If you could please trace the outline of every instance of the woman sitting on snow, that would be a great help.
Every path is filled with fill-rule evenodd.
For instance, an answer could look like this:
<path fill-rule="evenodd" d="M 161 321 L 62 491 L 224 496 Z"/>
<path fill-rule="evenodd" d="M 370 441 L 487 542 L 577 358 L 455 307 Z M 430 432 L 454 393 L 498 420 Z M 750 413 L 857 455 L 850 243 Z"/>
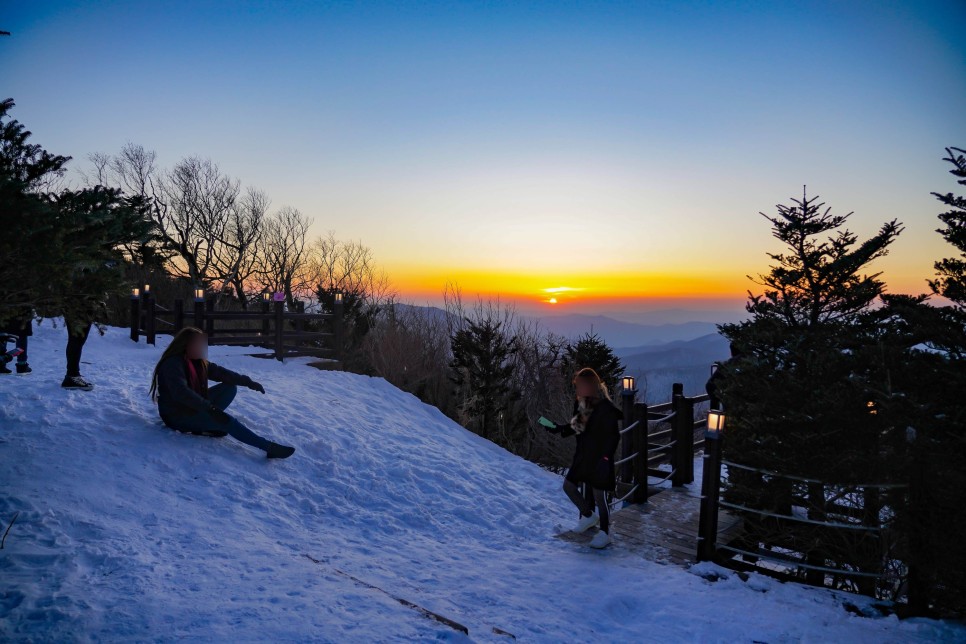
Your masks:
<path fill-rule="evenodd" d="M 624 415 L 610 400 L 606 387 L 596 372 L 590 368 L 583 368 L 574 376 L 576 398 L 573 417 L 568 424 L 556 424 L 542 417 L 539 422 L 551 433 L 558 433 L 565 437 L 576 434 L 576 448 L 572 464 L 565 478 L 563 489 L 581 513 L 581 518 L 573 532 L 581 533 L 596 525 L 600 526 L 600 532 L 594 536 L 590 544 L 593 548 L 604 548 L 612 542 L 609 533 L 609 513 L 605 493 L 614 491 L 616 487 L 614 456 L 620 437 L 618 422 Z M 584 483 L 583 495 L 577 486 Z"/>
<path fill-rule="evenodd" d="M 165 425 L 180 432 L 219 437 L 229 435 L 242 442 L 264 450 L 269 458 L 286 458 L 294 453 L 295 448 L 278 444 L 258 436 L 225 411 L 237 393 L 237 384 L 265 394 L 264 387 L 250 378 L 207 361 L 207 338 L 202 330 L 187 326 L 177 334 L 163 353 L 154 371 L 150 392 L 153 400 L 157 402 L 160 416 Z M 209 388 L 207 380 L 214 380 L 222 383 Z"/>

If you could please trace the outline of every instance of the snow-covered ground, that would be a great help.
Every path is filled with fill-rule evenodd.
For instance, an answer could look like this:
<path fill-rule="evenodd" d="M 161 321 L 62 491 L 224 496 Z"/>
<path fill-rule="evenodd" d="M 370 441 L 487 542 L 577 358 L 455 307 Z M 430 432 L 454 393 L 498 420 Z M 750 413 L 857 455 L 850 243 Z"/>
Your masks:
<path fill-rule="evenodd" d="M 467 626 L 471 641 L 505 640 L 494 628 L 514 634 L 520 641 L 812 641 L 865 642 L 966 640 L 963 625 L 921 620 L 855 616 L 842 607 L 848 601 L 874 615 L 867 599 L 752 576 L 749 581 L 705 563 L 690 570 L 652 563 L 615 546 L 600 553 L 553 538 L 576 517 L 559 489 L 560 479 L 462 429 L 437 411 L 380 379 L 308 368 L 301 359 L 282 363 L 244 356 L 245 348 L 211 347 L 211 360 L 251 375 L 267 387 L 265 396 L 242 389 L 231 410 L 264 435 L 298 446 L 291 460 L 273 461 L 233 440 L 185 436 L 163 428 L 147 395 L 149 375 L 168 338 L 160 338 L 157 347 L 131 343 L 123 329 L 109 329 L 105 338 L 93 334 L 84 352 L 83 374 L 97 385 L 92 393 L 62 391 L 64 331 L 47 321 L 37 329 L 30 348 L 33 375 L 0 377 L 0 531 L 19 512 L 0 553 L 0 640 L 63 641 L 308 641 L 463 640 L 465 636 L 346 576 L 350 575 Z"/>

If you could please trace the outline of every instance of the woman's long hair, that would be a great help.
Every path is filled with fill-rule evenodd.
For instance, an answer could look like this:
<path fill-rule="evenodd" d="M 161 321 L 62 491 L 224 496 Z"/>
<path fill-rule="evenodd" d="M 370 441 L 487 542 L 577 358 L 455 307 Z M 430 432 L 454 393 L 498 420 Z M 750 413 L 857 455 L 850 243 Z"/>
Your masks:
<path fill-rule="evenodd" d="M 610 400 L 610 396 L 607 387 L 595 370 L 589 367 L 584 367 L 577 372 L 573 379 L 573 385 L 579 380 L 586 380 L 595 384 L 600 393 L 600 397 L 607 400 Z"/>
<path fill-rule="evenodd" d="M 154 370 L 150 390 L 151 399 L 156 402 L 158 397 L 158 369 L 163 361 L 172 356 L 179 356 L 184 357 L 188 346 L 195 337 L 206 335 L 203 331 L 195 327 L 185 327 L 176 334 L 169 345 L 162 354 Z M 202 361 L 206 371 L 207 369 L 207 361 Z"/>

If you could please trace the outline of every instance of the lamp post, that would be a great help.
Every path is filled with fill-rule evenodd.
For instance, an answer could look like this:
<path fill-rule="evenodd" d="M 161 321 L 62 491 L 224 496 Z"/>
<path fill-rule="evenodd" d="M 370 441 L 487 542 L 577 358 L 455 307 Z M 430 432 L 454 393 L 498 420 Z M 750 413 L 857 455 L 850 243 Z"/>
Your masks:
<path fill-rule="evenodd" d="M 621 398 L 623 418 L 622 427 L 628 427 L 634 420 L 634 405 L 636 393 L 634 376 L 624 376 L 621 380 Z M 634 476 L 634 465 L 632 459 L 620 464 L 620 480 L 629 490 Z M 631 431 L 621 435 L 621 442 L 620 459 L 624 460 L 631 456 L 635 447 Z M 626 490 L 619 490 L 619 496 L 626 494 Z"/>
<path fill-rule="evenodd" d="M 261 308 L 263 316 L 262 322 L 261 335 L 268 337 L 270 334 L 271 306 L 272 296 L 271 292 L 266 291 L 262 293 L 261 304 Z"/>
<path fill-rule="evenodd" d="M 333 323 L 332 327 L 333 333 L 333 353 L 335 360 L 342 361 L 343 339 L 343 294 L 335 291 L 332 311 L 333 317 Z"/>
<path fill-rule="evenodd" d="M 704 448 L 701 498 L 697 555 L 698 561 L 711 561 L 715 558 L 721 467 L 721 442 L 725 426 L 726 416 L 722 410 L 712 409 L 708 414 Z"/>
<path fill-rule="evenodd" d="M 204 329 L 205 321 L 205 293 L 204 288 L 195 288 L 193 293 L 194 297 L 194 326 L 199 329 Z"/>
<path fill-rule="evenodd" d="M 133 288 L 131 293 L 130 304 L 130 337 L 133 342 L 138 342 L 140 329 L 140 319 L 141 305 L 140 292 L 138 288 Z"/>

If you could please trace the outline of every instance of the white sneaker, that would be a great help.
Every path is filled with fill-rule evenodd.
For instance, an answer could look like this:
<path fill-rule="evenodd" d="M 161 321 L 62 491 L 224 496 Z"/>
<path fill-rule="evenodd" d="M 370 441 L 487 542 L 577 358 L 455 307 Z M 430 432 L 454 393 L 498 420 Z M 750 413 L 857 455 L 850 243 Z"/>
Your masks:
<path fill-rule="evenodd" d="M 600 549 L 604 548 L 612 543 L 611 538 L 607 532 L 599 531 L 593 538 L 590 543 L 589 546 L 596 549 Z"/>
<path fill-rule="evenodd" d="M 587 517 L 581 517 L 573 532 L 578 534 L 582 533 L 599 524 L 599 517 L 596 512 Z"/>

